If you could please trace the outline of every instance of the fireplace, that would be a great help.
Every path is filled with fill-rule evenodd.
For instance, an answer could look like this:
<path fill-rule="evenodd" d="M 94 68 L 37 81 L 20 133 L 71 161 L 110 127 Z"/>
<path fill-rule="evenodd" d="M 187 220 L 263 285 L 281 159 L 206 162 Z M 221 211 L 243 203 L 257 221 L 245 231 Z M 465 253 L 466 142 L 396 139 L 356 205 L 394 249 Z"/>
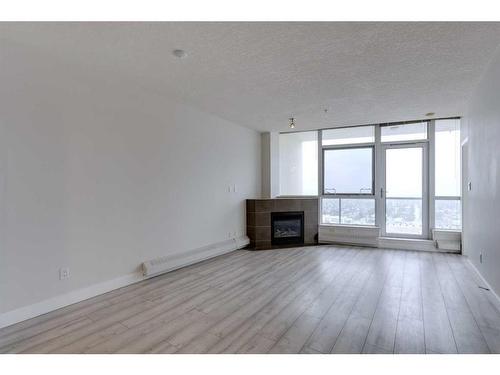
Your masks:
<path fill-rule="evenodd" d="M 271 241 L 272 245 L 299 244 L 304 244 L 304 211 L 298 212 L 271 212 Z"/>
<path fill-rule="evenodd" d="M 318 211 L 319 205 L 318 198 L 312 198 L 296 198 L 248 199 L 246 202 L 246 214 L 247 234 L 250 239 L 250 243 L 249 248 L 255 250 L 264 250 L 289 246 L 316 245 L 318 242 Z M 303 220 L 299 217 L 295 216 L 295 223 L 289 223 L 296 228 L 302 226 L 303 238 L 298 230 L 287 230 L 287 228 L 272 226 L 271 221 L 272 214 L 274 222 L 276 215 L 284 214 L 278 219 L 287 219 L 292 218 L 288 215 L 298 215 L 303 216 Z M 297 233 L 300 235 L 294 238 Z M 281 229 L 277 232 L 276 233 L 276 229 Z"/>

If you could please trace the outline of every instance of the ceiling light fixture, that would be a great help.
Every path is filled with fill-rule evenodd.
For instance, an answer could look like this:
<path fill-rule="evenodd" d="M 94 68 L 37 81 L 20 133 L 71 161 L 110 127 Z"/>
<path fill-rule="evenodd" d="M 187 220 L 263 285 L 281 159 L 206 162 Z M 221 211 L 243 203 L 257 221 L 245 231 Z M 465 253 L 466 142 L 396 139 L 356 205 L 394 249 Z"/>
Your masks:
<path fill-rule="evenodd" d="M 292 129 L 296 128 L 295 127 L 295 120 L 292 116 L 292 118 L 289 118 L 289 127 Z"/>
<path fill-rule="evenodd" d="M 187 52 L 181 49 L 176 49 L 172 51 L 172 54 L 177 57 L 182 59 L 183 58 L 187 57 Z"/>

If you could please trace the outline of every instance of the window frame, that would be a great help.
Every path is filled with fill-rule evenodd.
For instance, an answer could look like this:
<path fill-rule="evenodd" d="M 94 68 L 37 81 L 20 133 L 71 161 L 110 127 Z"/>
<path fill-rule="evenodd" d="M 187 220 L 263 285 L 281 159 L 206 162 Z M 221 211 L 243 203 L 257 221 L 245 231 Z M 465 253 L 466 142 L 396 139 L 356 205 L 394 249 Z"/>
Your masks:
<path fill-rule="evenodd" d="M 364 144 L 340 145 L 334 145 L 322 146 L 321 161 L 321 195 L 324 196 L 331 197 L 335 196 L 347 198 L 351 197 L 355 198 L 356 197 L 360 198 L 363 197 L 375 197 L 375 145 L 372 143 L 362 143 Z M 342 150 L 363 149 L 367 149 L 371 147 L 371 168 L 372 174 L 371 193 L 329 193 L 325 192 L 325 152 L 333 150 Z"/>

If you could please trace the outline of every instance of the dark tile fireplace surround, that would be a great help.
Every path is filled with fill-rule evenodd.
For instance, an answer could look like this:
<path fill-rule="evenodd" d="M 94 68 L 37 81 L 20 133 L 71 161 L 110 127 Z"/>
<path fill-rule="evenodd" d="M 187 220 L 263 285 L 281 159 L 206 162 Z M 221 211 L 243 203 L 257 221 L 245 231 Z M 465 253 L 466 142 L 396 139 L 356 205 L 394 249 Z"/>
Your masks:
<path fill-rule="evenodd" d="M 257 250 L 267 249 L 305 244 L 306 245 L 313 245 L 318 243 L 318 198 L 277 198 L 275 199 L 250 199 L 246 201 L 247 234 L 250 239 L 250 248 Z"/>

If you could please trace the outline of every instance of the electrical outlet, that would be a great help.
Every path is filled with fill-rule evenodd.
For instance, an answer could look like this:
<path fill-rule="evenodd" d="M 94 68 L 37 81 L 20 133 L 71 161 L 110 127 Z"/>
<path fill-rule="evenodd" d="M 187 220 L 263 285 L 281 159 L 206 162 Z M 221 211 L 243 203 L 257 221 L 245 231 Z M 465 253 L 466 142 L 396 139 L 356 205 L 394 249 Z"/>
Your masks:
<path fill-rule="evenodd" d="M 480 263 L 483 263 L 483 255 L 481 252 L 479 255 L 479 259 Z"/>
<path fill-rule="evenodd" d="M 62 280 L 68 279 L 70 277 L 70 273 L 69 268 L 60 268 L 59 271 L 59 279 Z"/>

